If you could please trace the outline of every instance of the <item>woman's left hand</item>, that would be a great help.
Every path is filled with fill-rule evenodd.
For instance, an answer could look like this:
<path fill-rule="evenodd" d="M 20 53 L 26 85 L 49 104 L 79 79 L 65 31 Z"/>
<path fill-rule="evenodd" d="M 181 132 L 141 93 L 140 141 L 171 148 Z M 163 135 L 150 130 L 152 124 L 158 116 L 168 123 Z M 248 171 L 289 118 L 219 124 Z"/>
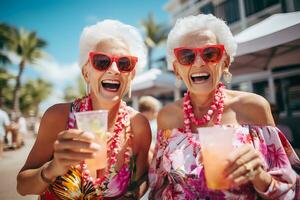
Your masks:
<path fill-rule="evenodd" d="M 228 160 L 228 164 L 224 171 L 225 175 L 232 183 L 234 187 L 237 187 L 250 181 L 253 181 L 259 177 L 258 175 L 263 171 L 262 167 L 263 165 L 259 152 L 252 147 L 253 146 L 246 144 L 248 145 L 244 145 L 229 155 Z"/>

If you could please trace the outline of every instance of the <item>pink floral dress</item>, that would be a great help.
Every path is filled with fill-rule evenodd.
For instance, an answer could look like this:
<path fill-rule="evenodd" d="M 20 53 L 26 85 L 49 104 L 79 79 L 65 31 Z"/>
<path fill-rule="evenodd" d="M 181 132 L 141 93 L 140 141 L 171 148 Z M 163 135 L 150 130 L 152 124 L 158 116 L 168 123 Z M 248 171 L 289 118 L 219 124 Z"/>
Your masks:
<path fill-rule="evenodd" d="M 114 167 L 109 177 L 103 177 L 104 181 L 100 185 L 94 186 L 91 181 L 87 182 L 83 180 L 82 175 L 82 169 L 75 167 L 70 168 L 68 172 L 65 175 L 57 177 L 54 183 L 50 185 L 48 189 L 41 197 L 41 199 L 50 200 L 89 200 L 114 199 L 119 197 L 123 195 L 127 196 L 131 198 L 135 198 L 135 190 L 139 182 L 136 179 L 136 156 L 132 154 L 132 141 L 124 141 L 130 145 L 126 148 L 130 150 L 125 153 L 130 153 L 130 158 L 126 163 L 125 161 L 123 165 L 119 171 L 116 171 Z M 92 110 L 90 99 L 87 96 L 81 99 L 77 99 L 72 105 L 68 120 L 68 128 L 76 128 L 74 112 L 86 111 L 87 110 Z M 128 140 L 132 140 L 131 136 Z M 126 112 L 129 112 L 128 108 Z M 144 178 L 143 176 L 140 180 Z"/>
<path fill-rule="evenodd" d="M 252 184 L 248 183 L 237 188 L 228 190 L 211 190 L 207 188 L 205 179 L 203 166 L 199 158 L 201 154 L 200 148 L 195 148 L 189 144 L 186 136 L 183 132 L 183 129 L 161 130 L 158 132 L 156 145 L 153 159 L 149 170 L 150 192 L 149 199 L 178 200 L 213 199 L 213 200 L 232 199 L 258 199 L 259 197 L 273 199 L 292 199 L 300 197 L 295 197 L 296 189 L 296 180 L 300 178 L 292 168 L 294 166 L 299 168 L 300 164 L 299 159 L 283 134 L 277 127 L 265 126 L 244 125 L 237 127 L 236 135 L 234 145 L 237 146 L 249 143 L 260 152 L 264 162 L 264 169 L 274 178 L 266 192 L 261 192 L 255 189 Z M 198 134 L 193 134 L 193 139 L 198 140 Z"/>

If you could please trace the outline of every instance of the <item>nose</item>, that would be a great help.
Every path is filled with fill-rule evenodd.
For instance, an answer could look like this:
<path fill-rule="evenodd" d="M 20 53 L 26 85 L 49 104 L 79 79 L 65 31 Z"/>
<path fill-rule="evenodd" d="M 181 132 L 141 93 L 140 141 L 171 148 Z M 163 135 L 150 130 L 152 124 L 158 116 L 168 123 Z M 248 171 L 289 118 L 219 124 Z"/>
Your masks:
<path fill-rule="evenodd" d="M 109 73 L 114 74 L 119 74 L 120 72 L 115 61 L 114 60 L 108 70 Z"/>
<path fill-rule="evenodd" d="M 195 59 L 194 65 L 198 66 L 202 66 L 206 64 L 201 57 L 199 52 L 198 51 Z"/>

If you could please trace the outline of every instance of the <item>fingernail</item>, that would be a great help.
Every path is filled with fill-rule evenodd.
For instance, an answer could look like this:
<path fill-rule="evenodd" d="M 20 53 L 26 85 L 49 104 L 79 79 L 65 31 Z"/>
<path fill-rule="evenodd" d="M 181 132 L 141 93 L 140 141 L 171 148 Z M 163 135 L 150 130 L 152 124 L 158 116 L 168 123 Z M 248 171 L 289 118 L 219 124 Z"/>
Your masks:
<path fill-rule="evenodd" d="M 96 143 L 92 143 L 90 146 L 90 148 L 98 150 L 101 148 L 101 145 L 100 145 Z"/>

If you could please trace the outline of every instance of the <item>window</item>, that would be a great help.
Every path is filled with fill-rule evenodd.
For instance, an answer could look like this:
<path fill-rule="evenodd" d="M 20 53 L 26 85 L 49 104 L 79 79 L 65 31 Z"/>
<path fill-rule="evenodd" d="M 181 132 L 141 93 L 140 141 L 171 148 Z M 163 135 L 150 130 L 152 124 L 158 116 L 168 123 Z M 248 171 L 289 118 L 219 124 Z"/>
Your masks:
<path fill-rule="evenodd" d="M 281 1 L 277 0 L 244 0 L 246 16 L 249 16 L 262 10 L 266 8 L 279 3 Z"/>
<path fill-rule="evenodd" d="M 200 8 L 200 13 L 209 14 L 214 14 L 214 6 L 211 2 L 209 3 L 204 6 Z"/>
<path fill-rule="evenodd" d="M 221 18 L 227 22 L 229 24 L 233 23 L 239 20 L 240 19 L 240 15 L 239 8 L 238 0 L 229 0 L 222 3 L 217 6 L 216 5 L 216 9 L 215 13 L 217 17 Z"/>

